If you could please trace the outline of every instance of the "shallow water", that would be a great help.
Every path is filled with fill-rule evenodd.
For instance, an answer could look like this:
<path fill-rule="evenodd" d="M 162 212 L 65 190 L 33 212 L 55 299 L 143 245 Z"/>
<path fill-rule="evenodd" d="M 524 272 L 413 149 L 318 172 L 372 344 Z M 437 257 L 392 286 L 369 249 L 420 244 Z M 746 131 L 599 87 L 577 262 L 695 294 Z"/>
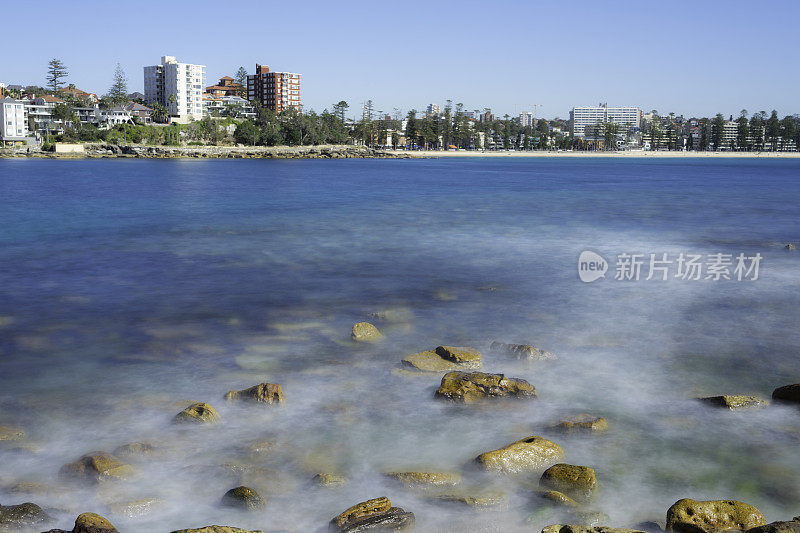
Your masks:
<path fill-rule="evenodd" d="M 53 510 L 65 528 L 80 511 L 107 515 L 121 531 L 166 531 L 215 523 L 268 530 L 313 531 L 355 502 L 382 495 L 415 514 L 420 531 L 530 531 L 559 518 L 524 519 L 543 505 L 532 495 L 536 480 L 478 476 L 467 466 L 476 455 L 530 435 L 545 435 L 565 447 L 568 462 L 596 469 L 601 490 L 595 504 L 617 527 L 659 517 L 680 497 L 741 499 L 759 507 L 770 520 L 791 519 L 798 505 L 800 411 L 782 406 L 738 412 L 713 411 L 690 399 L 705 394 L 756 394 L 768 398 L 774 387 L 798 381 L 799 252 L 784 251 L 785 242 L 800 242 L 800 160 L 536 160 L 159 161 L 137 160 L 48 161 L 0 159 L 0 425 L 24 427 L 34 448 L 0 447 L 0 504 L 34 501 Z M 408 377 L 395 372 L 401 357 L 442 344 L 475 346 L 484 353 L 484 369 L 530 380 L 540 397 L 532 402 L 461 407 L 432 399 L 441 376 Z M 611 259 L 622 253 L 759 253 L 764 257 L 757 281 L 615 281 L 611 270 L 601 282 L 581 283 L 576 260 L 584 249 Z M 438 504 L 386 481 L 380 474 L 391 469 L 456 470 L 464 467 L 467 486 L 507 492 L 509 510 L 477 514 L 467 508 Z M 135 479 L 88 488 L 58 482 L 58 468 L 85 453 L 143 440 L 159 445 L 160 453 L 137 464 Z M 282 384 L 288 405 L 277 409 L 225 404 L 223 394 L 264 381 Z M 379 345 L 359 346 L 349 340 L 350 327 L 373 311 L 400 309 L 412 318 L 396 325 L 374 321 L 388 337 Z M 558 436 L 546 428 L 562 416 L 582 412 L 606 416 L 612 428 L 608 434 L 587 438 Z M 491 340 L 531 343 L 558 354 L 560 360 L 528 365 L 488 352 Z M 221 495 L 242 482 L 259 489 L 268 501 L 265 511 L 246 514 L 219 508 Z M 209 401 L 224 420 L 217 427 L 179 428 L 169 422 L 190 401 Z M 113 503 L 156 497 L 164 502 L 144 517 L 115 515 Z M 321 470 L 348 473 L 351 483 L 339 489 L 314 488 L 308 480 Z M 54 485 L 48 494 L 19 495 L 9 489 L 22 480 Z M 254 458 L 245 448 L 255 440 L 275 440 L 274 450 Z M 244 478 L 230 472 L 233 463 L 250 467 Z"/>

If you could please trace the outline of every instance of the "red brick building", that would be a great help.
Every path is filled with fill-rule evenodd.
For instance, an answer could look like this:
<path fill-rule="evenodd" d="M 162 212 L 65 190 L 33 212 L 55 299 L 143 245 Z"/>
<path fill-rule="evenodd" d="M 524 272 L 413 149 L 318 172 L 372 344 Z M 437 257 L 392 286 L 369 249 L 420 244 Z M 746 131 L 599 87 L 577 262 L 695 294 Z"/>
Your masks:
<path fill-rule="evenodd" d="M 255 74 L 248 76 L 247 87 L 247 99 L 251 101 L 257 100 L 264 106 L 276 112 L 282 111 L 291 107 L 299 109 L 301 105 L 300 94 L 300 74 L 283 72 L 270 72 L 268 67 L 257 64 Z"/>
<path fill-rule="evenodd" d="M 224 76 L 219 81 L 217 85 L 210 86 L 205 88 L 205 93 L 215 96 L 236 96 L 241 94 L 239 93 L 244 93 L 244 87 L 235 81 L 232 77 Z"/>

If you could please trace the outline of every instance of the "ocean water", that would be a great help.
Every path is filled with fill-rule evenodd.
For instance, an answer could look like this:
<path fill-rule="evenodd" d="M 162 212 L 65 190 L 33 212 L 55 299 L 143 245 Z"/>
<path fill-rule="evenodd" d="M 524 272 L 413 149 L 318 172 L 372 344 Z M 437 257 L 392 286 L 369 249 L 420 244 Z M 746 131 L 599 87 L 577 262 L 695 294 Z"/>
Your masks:
<path fill-rule="evenodd" d="M 534 493 L 537 477 L 480 476 L 469 466 L 474 456 L 530 435 L 543 435 L 563 445 L 568 463 L 594 467 L 601 488 L 591 508 L 610 515 L 605 525 L 630 526 L 643 519 L 664 519 L 667 508 L 679 498 L 744 500 L 760 508 L 769 520 L 791 519 L 800 503 L 800 410 L 785 406 L 730 412 L 708 408 L 692 398 L 722 394 L 754 394 L 767 398 L 775 387 L 800 381 L 800 253 L 784 250 L 786 243 L 800 241 L 800 160 L 522 159 L 285 161 L 105 160 L 78 161 L 0 160 L 0 425 L 24 428 L 27 441 L 0 446 L 0 504 L 38 502 L 67 530 L 79 512 L 104 514 L 124 533 L 220 524 L 265 530 L 316 531 L 351 504 L 382 495 L 416 515 L 418 531 L 534 531 L 565 518 L 546 510 Z M 412 376 L 397 371 L 401 357 L 443 344 L 472 346 L 482 351 L 484 370 L 527 379 L 537 388 L 537 400 L 463 407 L 432 398 L 442 375 Z M 762 256 L 757 280 L 682 280 L 669 271 L 669 279 L 633 280 L 614 280 L 619 254 L 717 255 Z M 391 483 L 380 474 L 390 470 L 464 471 L 463 493 L 504 492 L 508 509 L 481 512 L 437 502 Z M 85 453 L 139 441 L 153 442 L 159 453 L 136 462 L 132 480 L 89 487 L 60 481 L 58 469 Z M 279 409 L 226 404 L 223 394 L 265 381 L 282 384 L 287 404 Z M 561 436 L 547 428 L 563 416 L 585 412 L 607 417 L 611 430 L 589 437 Z M 364 346 L 349 341 L 351 325 L 387 308 L 407 317 L 396 323 L 373 321 L 387 336 L 382 343 Z M 559 360 L 527 364 L 488 351 L 491 341 L 530 343 L 557 354 Z M 268 502 L 264 511 L 244 513 L 219 507 L 221 495 L 241 483 L 257 488 Z M 191 401 L 208 401 L 223 417 L 216 427 L 175 427 L 170 419 Z M 587 249 L 602 255 L 611 265 L 604 279 L 585 284 L 578 278 L 578 256 Z M 351 483 L 336 489 L 315 487 L 309 481 L 316 472 L 347 473 Z M 117 505 L 140 499 L 159 500 L 144 516 L 124 516 Z M 21 495 L 12 488 L 22 481 L 46 484 L 50 490 Z M 270 452 L 254 455 L 247 447 L 263 439 L 276 443 Z"/>

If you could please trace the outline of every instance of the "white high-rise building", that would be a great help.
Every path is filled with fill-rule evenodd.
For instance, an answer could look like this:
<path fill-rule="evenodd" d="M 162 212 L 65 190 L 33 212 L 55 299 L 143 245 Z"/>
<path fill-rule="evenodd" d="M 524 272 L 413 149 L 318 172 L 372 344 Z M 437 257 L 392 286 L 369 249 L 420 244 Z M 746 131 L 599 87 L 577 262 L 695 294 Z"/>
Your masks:
<path fill-rule="evenodd" d="M 608 107 L 602 104 L 601 106 L 575 107 L 570 111 L 570 119 L 573 137 L 583 137 L 585 133 L 585 127 L 602 123 L 610 122 L 634 128 L 641 128 L 642 110 L 637 107 Z"/>
<path fill-rule="evenodd" d="M 180 120 L 197 119 L 201 118 L 203 114 L 203 100 L 202 95 L 205 84 L 205 65 L 179 63 L 174 56 L 162 56 L 160 65 L 148 66 L 144 67 L 144 79 L 145 101 L 148 105 L 159 104 L 167 108 L 169 115 Z"/>
<path fill-rule="evenodd" d="M 0 101 L 0 137 L 4 141 L 14 141 L 26 139 L 28 132 L 27 115 L 23 101 L 10 98 L 2 98 Z"/>

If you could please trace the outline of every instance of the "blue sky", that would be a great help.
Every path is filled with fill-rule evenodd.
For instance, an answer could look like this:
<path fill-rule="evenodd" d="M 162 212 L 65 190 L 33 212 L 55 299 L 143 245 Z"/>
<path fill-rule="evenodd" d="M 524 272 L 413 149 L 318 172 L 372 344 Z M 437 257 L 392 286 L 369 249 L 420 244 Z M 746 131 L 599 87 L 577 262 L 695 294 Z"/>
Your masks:
<path fill-rule="evenodd" d="M 739 0 L 651 1 L 517 1 L 401 2 L 260 1 L 146 0 L 135 3 L 103 1 L 64 2 L 47 0 L 38 2 L 3 30 L 4 53 L 0 56 L 0 82 L 43 85 L 48 59 L 58 56 L 70 69 L 69 81 L 90 92 L 105 93 L 118 61 L 127 73 L 131 90 L 142 90 L 142 66 L 157 63 L 162 55 L 176 55 L 180 61 L 207 65 L 208 84 L 244 65 L 251 73 L 257 61 L 274 69 L 301 73 L 303 104 L 319 111 L 343 99 L 351 104 L 351 113 L 369 98 L 383 111 L 422 109 L 429 103 L 462 102 L 469 109 L 489 107 L 499 114 L 515 114 L 529 104 L 540 104 L 539 116 L 565 118 L 574 105 L 633 105 L 691 116 L 778 110 L 780 115 L 800 113 L 799 4 L 796 0 L 764 0 L 757 3 Z"/>

